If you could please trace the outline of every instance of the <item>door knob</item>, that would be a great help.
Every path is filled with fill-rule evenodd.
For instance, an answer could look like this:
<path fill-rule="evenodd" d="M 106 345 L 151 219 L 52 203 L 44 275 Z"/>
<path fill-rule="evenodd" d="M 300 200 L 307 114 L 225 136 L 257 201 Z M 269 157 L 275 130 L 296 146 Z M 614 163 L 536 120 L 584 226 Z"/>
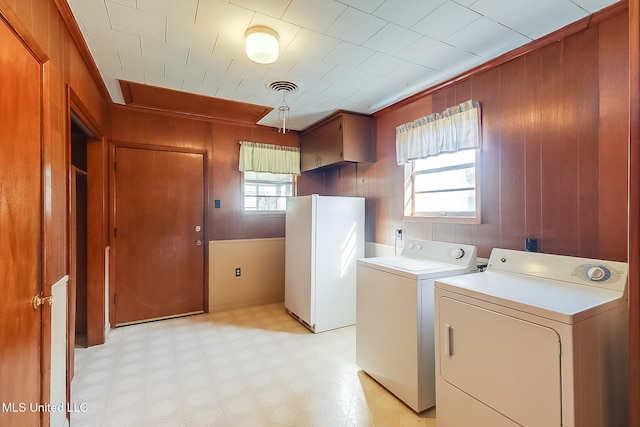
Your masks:
<path fill-rule="evenodd" d="M 46 303 L 50 305 L 54 304 L 53 303 L 53 296 L 51 296 L 43 297 L 38 294 L 36 295 L 35 295 L 32 301 L 33 308 L 36 310 L 42 305 Z"/>

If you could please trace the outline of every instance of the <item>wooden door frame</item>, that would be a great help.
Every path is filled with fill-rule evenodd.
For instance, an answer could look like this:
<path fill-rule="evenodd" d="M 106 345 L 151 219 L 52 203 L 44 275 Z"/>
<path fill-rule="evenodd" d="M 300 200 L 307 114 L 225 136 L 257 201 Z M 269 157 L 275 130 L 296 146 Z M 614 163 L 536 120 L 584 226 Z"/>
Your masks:
<path fill-rule="evenodd" d="M 91 141 L 87 143 L 87 168 L 92 180 L 88 187 L 87 193 L 88 215 L 87 293 L 87 345 L 92 346 L 104 343 L 105 335 L 105 251 L 109 243 L 108 236 L 108 224 L 106 199 L 108 192 L 106 175 L 107 153 L 107 144 L 106 139 L 97 122 L 71 87 L 67 86 L 67 139 L 66 161 L 68 174 L 67 187 L 67 193 L 71 202 L 71 124 L 72 120 L 88 134 Z M 69 202 L 67 215 L 70 231 L 72 226 L 72 210 Z M 71 261 L 71 244 L 70 239 L 68 243 L 69 259 L 69 269 Z"/>
<path fill-rule="evenodd" d="M 150 144 L 112 140 L 109 144 L 108 172 L 109 178 L 109 228 L 108 233 L 110 241 L 115 238 L 114 233 L 114 227 L 116 214 L 115 185 L 115 156 L 117 148 L 129 148 L 147 150 L 163 151 L 188 154 L 198 154 L 203 156 L 203 229 L 204 242 L 203 255 L 203 293 L 204 313 L 209 312 L 208 299 L 209 301 L 209 285 L 208 287 L 209 270 L 208 259 L 209 249 L 208 238 L 209 234 L 207 216 L 209 211 L 208 170 L 208 150 Z M 115 309 L 114 305 L 115 289 L 116 286 L 109 286 L 109 321 L 111 325 L 115 325 Z M 113 278 L 116 277 L 115 269 L 117 253 L 117 249 L 115 245 L 109 250 L 109 277 Z"/>

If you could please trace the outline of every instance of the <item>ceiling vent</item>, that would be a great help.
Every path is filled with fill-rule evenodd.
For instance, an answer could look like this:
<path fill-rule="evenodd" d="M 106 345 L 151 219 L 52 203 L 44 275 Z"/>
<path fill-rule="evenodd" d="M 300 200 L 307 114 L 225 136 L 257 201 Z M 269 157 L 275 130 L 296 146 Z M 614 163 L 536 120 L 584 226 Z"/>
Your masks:
<path fill-rule="evenodd" d="M 278 108 L 278 119 L 281 123 L 281 126 L 279 126 L 279 132 L 285 134 L 287 129 L 287 122 L 289 115 L 290 107 L 286 103 L 285 94 L 297 91 L 298 87 L 295 83 L 290 82 L 286 81 L 275 81 L 268 85 L 269 89 L 278 92 L 282 92 L 282 104 Z"/>
<path fill-rule="evenodd" d="M 280 91 L 292 93 L 298 90 L 298 86 L 295 83 L 286 81 L 274 81 L 268 85 L 268 88 L 274 91 Z"/>

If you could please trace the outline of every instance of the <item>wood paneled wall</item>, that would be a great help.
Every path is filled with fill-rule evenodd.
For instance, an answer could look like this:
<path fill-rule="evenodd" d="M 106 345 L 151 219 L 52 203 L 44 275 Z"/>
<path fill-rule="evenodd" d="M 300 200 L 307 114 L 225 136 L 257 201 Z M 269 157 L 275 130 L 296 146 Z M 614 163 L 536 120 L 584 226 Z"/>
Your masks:
<path fill-rule="evenodd" d="M 289 146 L 298 146 L 298 138 L 295 132 L 281 134 L 274 128 L 209 121 L 184 115 L 156 113 L 125 106 L 117 106 L 113 108 L 110 126 L 110 141 L 119 142 L 191 148 L 207 150 L 207 189 L 205 214 L 206 218 L 206 240 L 226 240 L 283 237 L 285 224 L 283 215 L 244 214 L 242 198 L 242 174 L 238 171 L 239 153 L 239 141 L 244 140 Z M 220 208 L 214 208 L 214 200 L 220 200 Z"/>
<path fill-rule="evenodd" d="M 410 237 L 474 244 L 479 248 L 479 256 L 488 257 L 493 247 L 524 249 L 524 237 L 539 238 L 539 249 L 545 252 L 625 261 L 627 257 L 627 184 L 628 80 L 628 15 L 622 13 L 580 32 L 400 106 L 388 109 L 377 115 L 377 162 L 373 164 L 353 164 L 302 176 L 301 194 L 316 192 L 333 195 L 365 196 L 367 200 L 366 221 L 367 241 L 392 244 L 395 228 L 404 228 Z M 403 169 L 395 164 L 395 126 L 460 103 L 471 98 L 481 101 L 483 144 L 481 160 L 482 208 L 483 223 L 479 225 L 442 223 L 416 220 L 403 222 Z"/>

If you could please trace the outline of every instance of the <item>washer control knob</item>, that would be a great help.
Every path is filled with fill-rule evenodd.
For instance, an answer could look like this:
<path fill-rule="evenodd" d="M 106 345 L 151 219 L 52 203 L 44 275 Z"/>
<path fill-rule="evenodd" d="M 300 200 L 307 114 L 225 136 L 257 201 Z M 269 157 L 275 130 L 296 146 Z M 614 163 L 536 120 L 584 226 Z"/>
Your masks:
<path fill-rule="evenodd" d="M 586 274 L 587 278 L 593 281 L 601 281 L 605 279 L 608 275 L 608 271 L 605 267 L 599 266 L 592 266 L 587 269 Z"/>
<path fill-rule="evenodd" d="M 423 250 L 422 249 L 422 245 L 421 244 L 417 244 L 416 246 L 416 250 L 419 251 Z"/>
<path fill-rule="evenodd" d="M 460 259 L 464 257 L 465 256 L 465 252 L 464 249 L 460 248 L 454 248 L 449 251 L 449 256 L 454 259 Z"/>
<path fill-rule="evenodd" d="M 410 243 L 409 245 L 408 243 L 408 248 L 409 250 L 413 250 L 414 246 L 414 245 Z"/>

